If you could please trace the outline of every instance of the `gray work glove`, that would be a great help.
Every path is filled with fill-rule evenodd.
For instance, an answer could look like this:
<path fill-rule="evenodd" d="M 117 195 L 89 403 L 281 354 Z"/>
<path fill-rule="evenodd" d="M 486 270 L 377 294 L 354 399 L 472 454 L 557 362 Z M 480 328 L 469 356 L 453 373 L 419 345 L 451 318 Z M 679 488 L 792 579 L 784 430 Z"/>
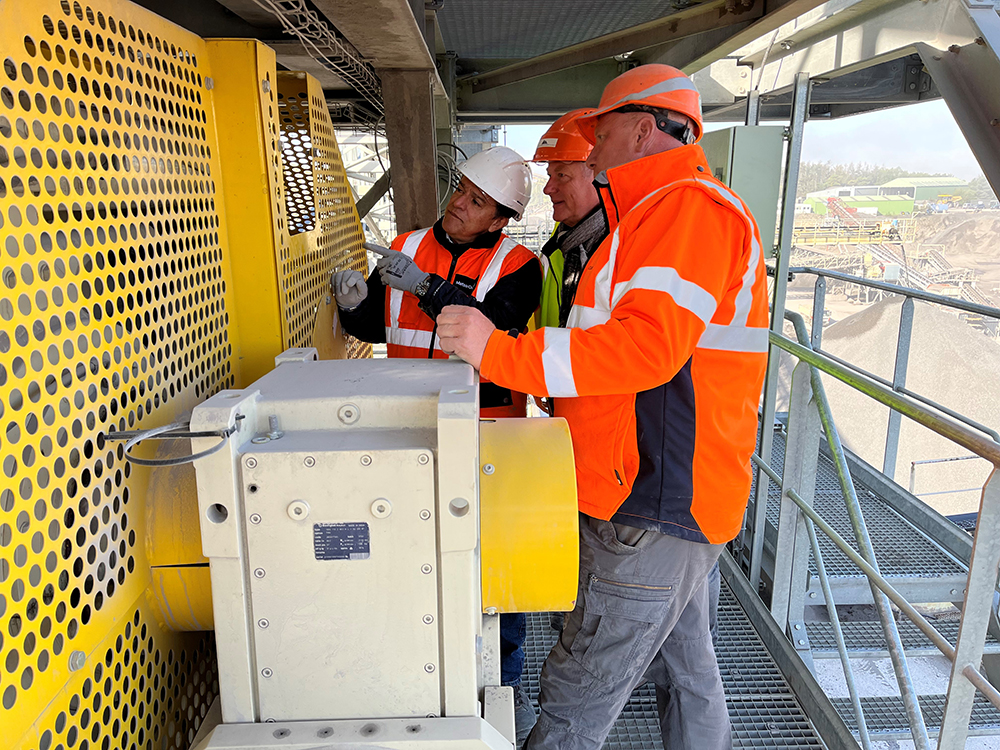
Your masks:
<path fill-rule="evenodd" d="M 416 294 L 418 285 L 429 278 L 429 274 L 421 270 L 412 259 L 400 252 L 370 244 L 366 244 L 367 249 L 381 256 L 376 263 L 382 281 L 386 286 Z"/>
<path fill-rule="evenodd" d="M 367 297 L 368 289 L 363 275 L 355 270 L 343 270 L 334 273 L 331 278 L 331 288 L 335 297 L 338 307 L 344 309 L 352 309 L 358 306 Z"/>

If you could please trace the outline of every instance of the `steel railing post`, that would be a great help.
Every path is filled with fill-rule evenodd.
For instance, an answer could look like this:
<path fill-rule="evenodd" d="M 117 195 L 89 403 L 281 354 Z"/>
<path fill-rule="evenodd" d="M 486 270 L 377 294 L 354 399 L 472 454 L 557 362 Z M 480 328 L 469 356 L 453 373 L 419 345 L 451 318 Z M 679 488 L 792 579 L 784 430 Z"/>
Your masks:
<path fill-rule="evenodd" d="M 821 420 L 836 470 L 846 508 L 860 553 L 876 573 L 880 575 L 878 564 L 862 510 L 846 460 L 844 449 L 832 415 L 819 370 L 811 367 L 812 385 Z M 925 722 L 919 704 L 900 635 L 887 596 L 869 579 L 874 603 L 883 629 L 889 654 L 911 730 L 911 735 L 917 750 L 929 750 L 930 742 Z M 786 312 L 786 316 L 793 322 L 798 340 L 802 346 L 808 347 L 809 338 L 801 314 Z"/>
<path fill-rule="evenodd" d="M 846 683 L 854 712 L 862 747 L 866 750 L 871 750 L 871 742 L 860 697 L 855 683 L 853 671 L 832 591 L 825 568 L 814 525 L 811 519 L 806 518 L 807 529 L 810 543 L 826 605 L 843 669 Z"/>
<path fill-rule="evenodd" d="M 813 348 L 817 349 L 821 348 L 823 329 L 825 305 L 826 282 L 824 277 L 818 275 L 814 287 L 814 294 L 811 333 L 811 343 Z"/>
<path fill-rule="evenodd" d="M 977 668 L 982 660 L 1000 559 L 1000 478 L 995 467 L 983 490 L 974 540 L 958 637 L 939 739 L 939 750 L 959 750 L 965 746 L 976 687 L 963 672 L 968 664 Z"/>
<path fill-rule="evenodd" d="M 811 84 L 807 73 L 798 73 L 795 78 L 785 176 L 780 217 L 778 251 L 771 309 L 771 330 L 780 334 L 783 329 L 788 270 L 790 263 L 791 245 L 794 223 L 794 213 L 804 128 L 808 115 Z M 758 452 L 765 462 L 770 462 L 779 373 L 780 349 L 770 345 L 762 405 Z M 759 586 L 762 561 L 767 504 L 768 477 L 757 470 L 752 523 L 752 532 L 749 580 L 755 589 Z"/>
<path fill-rule="evenodd" d="M 912 298 L 906 297 L 903 301 L 901 308 L 894 370 L 892 384 L 893 389 L 898 391 L 905 387 L 912 331 L 914 311 L 914 303 Z M 882 473 L 891 479 L 895 478 L 895 473 L 902 416 L 898 411 L 890 409 Z"/>
<path fill-rule="evenodd" d="M 788 434 L 786 444 L 777 543 L 775 548 L 774 577 L 771 604 L 772 615 L 781 629 L 790 632 L 790 623 L 802 624 L 806 588 L 809 582 L 809 544 L 806 520 L 795 503 L 787 494 L 794 489 L 804 501 L 811 504 L 815 488 L 821 425 L 811 382 L 811 365 L 801 361 L 793 370 L 790 396 Z M 797 651 L 809 651 L 804 631 L 795 634 L 792 639 Z"/>

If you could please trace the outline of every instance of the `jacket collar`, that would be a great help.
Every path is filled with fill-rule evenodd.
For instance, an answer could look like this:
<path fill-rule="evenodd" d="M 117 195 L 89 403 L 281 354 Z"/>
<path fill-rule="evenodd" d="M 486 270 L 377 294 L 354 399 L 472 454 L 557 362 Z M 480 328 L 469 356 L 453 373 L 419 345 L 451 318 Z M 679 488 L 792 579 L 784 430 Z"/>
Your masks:
<path fill-rule="evenodd" d="M 567 250 L 582 244 L 587 245 L 588 252 L 594 249 L 607 234 L 606 221 L 599 202 L 576 226 L 570 227 L 563 223 L 557 223 L 551 236 L 542 247 L 542 254 L 549 258 L 558 249 Z M 598 238 L 598 243 L 594 243 L 594 238 Z"/>
<path fill-rule="evenodd" d="M 436 241 L 454 256 L 460 256 L 466 251 L 472 248 L 493 248 L 500 240 L 502 236 L 502 231 L 483 233 L 468 243 L 457 243 L 452 240 L 443 229 L 441 218 L 433 226 L 433 233 Z"/>
<path fill-rule="evenodd" d="M 703 151 L 696 143 L 662 152 L 620 165 L 599 174 L 595 181 L 611 232 L 615 229 L 622 218 L 652 192 L 678 179 L 711 174 Z"/>

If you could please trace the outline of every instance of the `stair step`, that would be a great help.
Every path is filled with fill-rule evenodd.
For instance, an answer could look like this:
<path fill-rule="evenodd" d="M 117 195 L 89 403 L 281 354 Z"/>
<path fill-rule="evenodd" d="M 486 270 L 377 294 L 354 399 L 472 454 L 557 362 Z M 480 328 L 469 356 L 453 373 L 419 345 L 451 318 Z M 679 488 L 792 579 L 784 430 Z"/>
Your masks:
<path fill-rule="evenodd" d="M 863 697 L 861 701 L 867 727 L 872 739 L 891 740 L 911 739 L 910 731 L 903 702 L 899 696 L 884 697 Z M 976 694 L 969 729 L 969 736 L 989 736 L 1000 735 L 1000 712 L 984 696 Z M 923 695 L 918 698 L 930 736 L 937 736 L 942 720 L 945 703 L 945 695 Z M 857 724 L 849 698 L 832 698 L 832 703 L 852 732 L 857 733 Z"/>
<path fill-rule="evenodd" d="M 847 621 L 841 623 L 847 648 L 851 656 L 877 658 L 888 656 L 885 639 L 880 622 L 874 621 Z M 832 625 L 825 622 L 807 622 L 806 626 L 813 658 L 839 658 Z M 897 623 L 904 649 L 909 656 L 939 655 L 940 651 L 931 642 L 911 621 L 905 620 Z M 931 621 L 937 630 L 954 646 L 957 640 L 959 625 L 957 621 Z M 984 653 L 1000 653 L 1000 642 L 988 635 Z"/>

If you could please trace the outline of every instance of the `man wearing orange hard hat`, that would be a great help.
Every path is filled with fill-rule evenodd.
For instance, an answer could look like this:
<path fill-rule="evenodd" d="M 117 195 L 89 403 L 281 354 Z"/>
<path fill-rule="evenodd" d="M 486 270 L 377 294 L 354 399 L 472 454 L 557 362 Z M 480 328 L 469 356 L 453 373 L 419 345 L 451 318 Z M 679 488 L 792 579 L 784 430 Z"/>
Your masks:
<path fill-rule="evenodd" d="M 543 192 L 551 199 L 556 227 L 554 233 L 541 249 L 544 276 L 539 319 L 539 326 L 562 327 L 566 324 L 580 276 L 589 258 L 607 234 L 607 222 L 601 209 L 599 196 L 593 184 L 594 172 L 586 163 L 593 146 L 579 131 L 576 122 L 579 117 L 591 114 L 594 109 L 578 109 L 565 114 L 553 123 L 539 141 L 532 161 L 546 164 L 548 178 Z"/>
<path fill-rule="evenodd" d="M 497 384 L 554 398 L 554 414 L 568 419 L 573 440 L 580 514 L 580 585 L 576 604 L 542 670 L 539 719 L 526 744 L 527 749 L 598 750 L 630 695 L 649 675 L 670 697 L 658 702 L 664 748 L 730 749 L 728 713 L 709 628 L 708 574 L 726 544 L 740 532 L 751 485 L 750 457 L 755 447 L 758 401 L 763 383 L 768 344 L 766 277 L 758 228 L 744 202 L 712 175 L 698 141 L 702 133 L 700 99 L 693 82 L 679 70 L 665 65 L 643 65 L 626 72 L 607 84 L 597 110 L 576 120 L 580 131 L 594 146 L 587 163 L 593 169 L 611 234 L 590 257 L 580 279 L 566 328 L 549 327 L 516 336 L 497 330 L 475 310 L 446 306 L 437 320 L 443 350 L 458 354 Z"/>

